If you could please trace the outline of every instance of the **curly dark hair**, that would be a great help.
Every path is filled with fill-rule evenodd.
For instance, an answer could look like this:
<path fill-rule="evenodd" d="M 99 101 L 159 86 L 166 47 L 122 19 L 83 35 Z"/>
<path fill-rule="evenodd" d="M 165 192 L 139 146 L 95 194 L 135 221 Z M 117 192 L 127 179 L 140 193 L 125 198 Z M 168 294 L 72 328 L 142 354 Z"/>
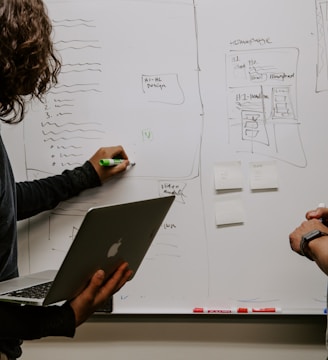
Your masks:
<path fill-rule="evenodd" d="M 61 66 L 59 58 L 55 53 L 52 40 L 52 25 L 47 13 L 47 10 L 42 0 L 0 0 L 0 120 L 9 123 L 17 123 L 24 119 L 26 102 L 34 98 L 41 100 L 43 96 L 49 89 L 49 88 L 57 83 L 57 77 Z"/>

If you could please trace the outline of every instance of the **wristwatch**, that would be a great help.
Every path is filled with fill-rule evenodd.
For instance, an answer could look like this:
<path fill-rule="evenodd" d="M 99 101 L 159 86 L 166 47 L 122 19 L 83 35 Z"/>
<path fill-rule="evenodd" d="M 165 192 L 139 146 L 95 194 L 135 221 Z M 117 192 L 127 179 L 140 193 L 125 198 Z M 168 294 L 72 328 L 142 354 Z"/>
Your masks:
<path fill-rule="evenodd" d="M 324 236 L 328 236 L 328 234 L 320 231 L 321 230 L 313 230 L 303 235 L 300 244 L 300 251 L 301 255 L 307 257 L 309 260 L 314 261 L 306 252 L 305 250 L 308 245 L 309 242 L 317 238 L 323 237 Z"/>

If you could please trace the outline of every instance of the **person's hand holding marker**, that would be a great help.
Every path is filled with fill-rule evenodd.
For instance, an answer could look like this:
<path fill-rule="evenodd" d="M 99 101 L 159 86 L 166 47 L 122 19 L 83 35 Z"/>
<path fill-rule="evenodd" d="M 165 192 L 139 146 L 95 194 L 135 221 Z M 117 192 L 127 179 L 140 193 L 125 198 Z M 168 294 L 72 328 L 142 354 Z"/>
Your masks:
<path fill-rule="evenodd" d="M 118 145 L 120 146 L 106 147 L 99 148 L 97 152 L 89 159 L 90 163 L 92 164 L 100 179 L 101 183 L 106 182 L 109 178 L 122 172 L 126 170 L 130 164 L 132 166 L 136 164 L 134 162 L 130 162 L 126 153 L 122 146 Z"/>

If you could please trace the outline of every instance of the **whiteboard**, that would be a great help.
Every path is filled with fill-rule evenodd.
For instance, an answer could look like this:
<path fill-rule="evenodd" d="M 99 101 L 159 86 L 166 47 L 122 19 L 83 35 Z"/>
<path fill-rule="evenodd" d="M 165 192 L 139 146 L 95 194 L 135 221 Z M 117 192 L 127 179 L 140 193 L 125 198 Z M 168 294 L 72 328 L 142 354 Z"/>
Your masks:
<path fill-rule="evenodd" d="M 47 5 L 54 24 L 54 42 L 64 62 L 59 84 L 50 91 L 44 103 L 32 103 L 25 121 L 18 126 L 2 126 L 1 130 L 12 160 L 17 180 L 33 179 L 58 173 L 83 163 L 101 146 L 122 144 L 137 166 L 100 188 L 89 190 L 77 197 L 61 204 L 54 210 L 21 224 L 19 236 L 19 264 L 21 273 L 36 272 L 50 267 L 58 269 L 87 208 L 97 205 L 132 201 L 171 194 L 176 194 L 176 200 L 135 278 L 114 297 L 114 313 L 192 314 L 193 308 L 280 307 L 284 314 L 322 314 L 326 304 L 326 277 L 313 263 L 291 251 L 288 236 L 304 218 L 305 212 L 328 200 L 327 133 L 328 59 L 327 54 L 328 0 L 228 0 L 112 0 L 108 1 L 48 0 Z"/>

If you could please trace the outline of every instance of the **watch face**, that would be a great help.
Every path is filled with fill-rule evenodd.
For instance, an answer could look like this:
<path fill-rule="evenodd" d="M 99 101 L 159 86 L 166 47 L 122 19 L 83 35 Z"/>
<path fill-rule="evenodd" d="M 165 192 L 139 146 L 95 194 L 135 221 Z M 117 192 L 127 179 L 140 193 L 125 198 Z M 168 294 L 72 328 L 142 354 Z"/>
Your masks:
<path fill-rule="evenodd" d="M 316 229 L 309 232 L 302 236 L 302 238 L 300 244 L 300 254 L 307 257 L 309 259 L 313 261 L 315 259 L 313 259 L 309 256 L 305 250 L 306 250 L 306 245 L 311 241 L 317 238 L 319 238 L 323 236 L 327 236 L 328 234 L 327 234 Z"/>

